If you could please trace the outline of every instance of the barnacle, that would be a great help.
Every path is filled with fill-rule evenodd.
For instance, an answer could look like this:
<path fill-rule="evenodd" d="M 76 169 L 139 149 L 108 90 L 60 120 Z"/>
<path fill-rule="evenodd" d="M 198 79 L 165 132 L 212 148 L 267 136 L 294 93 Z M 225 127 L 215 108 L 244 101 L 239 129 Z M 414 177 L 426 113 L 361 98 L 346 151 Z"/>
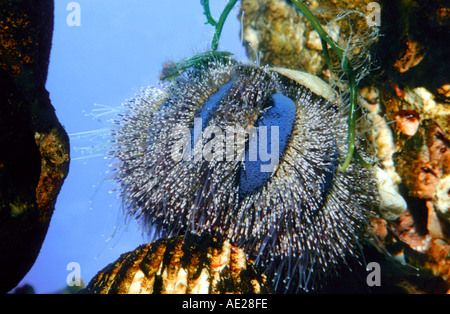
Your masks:
<path fill-rule="evenodd" d="M 222 236 L 232 244 L 242 248 L 274 277 L 274 284 L 277 289 L 280 277 L 287 279 L 281 290 L 300 287 L 309 288 L 313 277 L 332 272 L 333 266 L 344 263 L 347 255 L 359 255 L 359 238 L 366 234 L 367 221 L 377 204 L 377 189 L 371 170 L 353 162 L 345 171 L 338 171 L 338 165 L 346 156 L 348 124 L 345 109 L 315 93 L 309 88 L 271 68 L 249 65 L 212 62 L 203 68 L 198 68 L 179 77 L 161 89 L 149 88 L 129 104 L 129 112 L 122 116 L 114 136 L 114 148 L 111 153 L 119 161 L 116 165 L 116 178 L 128 213 L 141 219 L 163 236 L 172 236 L 189 232 L 198 233 L 205 232 Z"/>
<path fill-rule="evenodd" d="M 167 294 L 180 293 L 195 294 L 244 293 L 267 293 L 271 291 L 264 275 L 260 273 L 246 257 L 243 251 L 220 238 L 214 238 L 205 234 L 203 235 L 188 234 L 186 235 L 158 240 L 141 246 L 130 252 L 122 254 L 119 259 L 107 266 L 94 277 L 82 293 L 107 294 Z"/>

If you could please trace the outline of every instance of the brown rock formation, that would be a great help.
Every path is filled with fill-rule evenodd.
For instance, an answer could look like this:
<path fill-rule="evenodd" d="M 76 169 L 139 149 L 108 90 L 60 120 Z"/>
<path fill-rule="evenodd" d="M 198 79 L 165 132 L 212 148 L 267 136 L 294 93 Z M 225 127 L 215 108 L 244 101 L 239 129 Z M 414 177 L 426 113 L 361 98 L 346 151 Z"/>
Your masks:
<path fill-rule="evenodd" d="M 68 172 L 69 164 L 69 141 L 66 133 L 58 121 L 45 86 L 47 76 L 53 29 L 53 1 L 49 0 L 43 1 L 16 0 L 0 2 L 0 182 L 0 292 L 6 292 L 14 288 L 33 265 L 38 255 L 49 225 L 58 193 Z"/>

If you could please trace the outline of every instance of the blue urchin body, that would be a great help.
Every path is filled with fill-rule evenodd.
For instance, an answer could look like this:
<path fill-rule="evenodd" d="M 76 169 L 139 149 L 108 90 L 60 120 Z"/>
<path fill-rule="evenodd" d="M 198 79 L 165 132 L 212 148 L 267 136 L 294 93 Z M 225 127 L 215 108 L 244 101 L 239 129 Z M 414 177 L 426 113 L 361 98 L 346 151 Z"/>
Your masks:
<path fill-rule="evenodd" d="M 213 62 L 209 67 L 177 78 L 173 83 L 160 90 L 148 89 L 130 104 L 130 111 L 121 118 L 114 140 L 113 156 L 119 160 L 116 173 L 126 208 L 131 215 L 139 217 L 164 235 L 172 235 L 189 231 L 219 233 L 233 243 L 246 248 L 248 254 L 255 257 L 259 264 L 284 277 L 294 278 L 296 285 L 307 287 L 311 273 L 326 273 L 333 265 L 345 261 L 345 255 L 358 253 L 358 235 L 364 234 L 368 217 L 376 202 L 376 187 L 370 170 L 353 163 L 344 173 L 337 170 L 338 164 L 346 152 L 347 120 L 341 109 L 297 83 L 264 68 L 247 65 L 224 65 Z M 259 159 L 250 160 L 251 148 L 262 143 L 252 143 L 252 134 L 244 135 L 244 142 L 235 142 L 234 158 L 208 159 L 186 155 L 186 149 L 206 146 L 215 138 L 217 144 L 225 141 L 220 132 L 211 137 L 202 137 L 197 134 L 205 131 L 208 126 L 223 130 L 238 125 L 247 130 L 253 126 L 256 130 L 256 138 L 261 138 L 262 126 L 278 128 L 278 162 L 271 172 L 259 172 L 265 162 Z M 180 143 L 187 140 L 191 145 L 180 148 Z M 269 132 L 267 146 L 263 149 L 270 150 L 271 145 Z M 185 158 L 174 158 L 175 151 Z M 195 126 L 196 119 L 201 118 L 201 125 Z M 220 151 L 216 146 L 211 151 Z"/>

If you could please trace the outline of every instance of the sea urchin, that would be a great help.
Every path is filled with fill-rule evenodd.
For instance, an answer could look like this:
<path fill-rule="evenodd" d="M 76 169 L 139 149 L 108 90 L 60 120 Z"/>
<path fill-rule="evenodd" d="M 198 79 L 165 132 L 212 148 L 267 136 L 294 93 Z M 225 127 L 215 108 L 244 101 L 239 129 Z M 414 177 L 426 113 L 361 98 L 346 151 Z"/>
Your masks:
<path fill-rule="evenodd" d="M 114 134 L 114 144 L 111 154 L 116 160 L 116 176 L 127 213 L 141 219 L 164 237 L 189 232 L 219 234 L 236 246 L 240 247 L 259 264 L 276 274 L 275 278 L 291 278 L 284 283 L 307 288 L 311 277 L 325 273 L 335 265 L 344 261 L 347 255 L 359 254 L 358 237 L 365 233 L 368 219 L 377 204 L 377 190 L 372 171 L 353 162 L 345 171 L 338 171 L 339 162 L 345 158 L 347 146 L 347 119 L 345 109 L 317 94 L 307 87 L 271 68 L 251 65 L 211 62 L 208 66 L 188 72 L 160 89 L 149 88 L 128 104 L 130 110 L 121 116 Z"/>

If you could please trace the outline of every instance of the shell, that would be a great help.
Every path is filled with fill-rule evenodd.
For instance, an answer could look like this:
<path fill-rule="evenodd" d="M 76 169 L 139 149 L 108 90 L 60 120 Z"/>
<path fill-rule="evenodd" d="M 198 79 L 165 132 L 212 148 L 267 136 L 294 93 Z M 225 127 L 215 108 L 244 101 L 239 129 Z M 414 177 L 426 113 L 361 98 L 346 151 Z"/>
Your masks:
<path fill-rule="evenodd" d="M 436 210 L 440 213 L 450 222 L 450 174 L 445 175 L 441 178 L 436 186 L 435 191 L 435 197 L 434 204 L 436 208 Z"/>
<path fill-rule="evenodd" d="M 165 238 L 140 246 L 135 250 L 121 255 L 118 260 L 110 264 L 98 273 L 90 282 L 83 293 L 104 294 L 203 294 L 248 293 L 257 294 L 270 292 L 270 288 L 266 282 L 266 276 L 259 273 L 251 261 L 247 259 L 242 249 L 233 246 L 228 242 L 205 234 L 201 236 L 192 234 L 187 235 Z"/>

